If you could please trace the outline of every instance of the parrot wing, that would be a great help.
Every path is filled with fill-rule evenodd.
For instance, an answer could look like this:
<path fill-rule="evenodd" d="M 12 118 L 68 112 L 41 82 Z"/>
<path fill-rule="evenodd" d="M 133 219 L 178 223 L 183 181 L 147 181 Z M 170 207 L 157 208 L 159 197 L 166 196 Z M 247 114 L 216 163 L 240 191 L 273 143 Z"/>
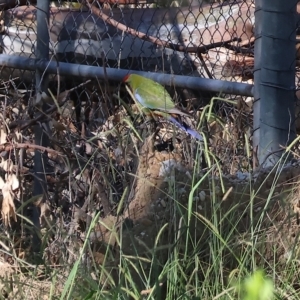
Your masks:
<path fill-rule="evenodd" d="M 144 106 L 151 109 L 167 110 L 175 108 L 175 105 L 167 92 L 163 87 L 159 85 L 158 86 L 154 85 L 155 89 L 146 85 L 141 84 L 135 91 L 134 93 L 138 101 Z"/>
<path fill-rule="evenodd" d="M 169 121 L 196 139 L 200 141 L 203 141 L 203 137 L 202 136 L 199 132 L 193 129 L 186 125 L 180 123 L 180 122 L 170 115 L 169 114 L 158 111 L 154 111 L 153 113 L 162 117 Z"/>
<path fill-rule="evenodd" d="M 190 117 L 190 115 L 176 108 L 171 98 L 165 89 L 161 86 L 159 86 L 163 88 L 158 92 L 154 92 L 148 88 L 147 90 L 142 87 L 137 88 L 135 92 L 134 91 L 134 95 L 136 99 L 141 105 L 150 109 L 159 110 L 170 113 L 172 113 Z"/>

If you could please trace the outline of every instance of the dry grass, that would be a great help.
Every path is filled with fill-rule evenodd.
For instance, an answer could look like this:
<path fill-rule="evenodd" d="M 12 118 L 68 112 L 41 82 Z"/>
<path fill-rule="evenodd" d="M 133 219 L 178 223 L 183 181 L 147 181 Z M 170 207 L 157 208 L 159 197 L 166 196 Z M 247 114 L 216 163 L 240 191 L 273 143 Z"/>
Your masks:
<path fill-rule="evenodd" d="M 286 266 L 290 261 L 290 257 L 297 258 L 298 190 L 293 188 L 299 177 L 298 164 L 279 171 L 251 174 L 251 154 L 247 141 L 249 112 L 240 107 L 220 100 L 214 107 L 211 113 L 201 113 L 204 108 L 192 107 L 199 112 L 199 129 L 205 133 L 207 144 L 204 150 L 194 141 L 165 122 L 155 124 L 142 118 L 136 110 L 128 104 L 127 112 L 118 102 L 117 98 L 100 86 L 98 93 L 102 93 L 104 101 L 91 103 L 82 101 L 81 118 L 86 115 L 89 121 L 86 126 L 76 120 L 72 106 L 72 94 L 65 98 L 66 94 L 52 103 L 57 108 L 49 115 L 51 148 L 48 152 L 49 162 L 47 180 L 48 194 L 45 202 L 38 197 L 32 197 L 33 138 L 32 123 L 28 122 L 30 105 L 25 96 L 15 96 L 16 90 L 4 95 L 2 128 L 11 127 L 11 131 L 2 130 L 6 143 L 2 153 L 4 162 L 11 162 L 5 168 L 2 164 L 3 180 L 15 173 L 18 182 L 17 186 L 10 185 L 9 193 L 14 199 L 14 210 L 3 214 L 1 260 L 2 294 L 11 299 L 57 299 L 63 294 L 70 299 L 82 299 L 101 284 L 101 295 L 111 295 L 125 289 L 127 283 L 134 284 L 133 293 L 148 295 L 159 292 L 150 288 L 158 277 L 162 294 L 166 293 L 169 263 L 172 255 L 185 262 L 189 256 L 198 258 L 201 268 L 195 273 L 191 266 L 185 266 L 187 274 L 195 277 L 189 284 L 196 286 L 198 282 L 206 283 L 205 275 L 212 267 L 212 244 L 221 246 L 223 274 L 229 278 L 233 269 L 241 266 L 242 257 L 249 256 L 258 264 L 267 269 L 279 264 Z M 36 257 L 32 251 L 32 226 L 30 222 L 32 204 L 41 208 L 41 222 L 42 256 Z M 206 156 L 207 167 L 203 169 L 202 153 Z M 10 213 L 11 227 L 4 223 Z M 17 221 L 13 222 L 13 211 L 16 210 Z M 99 219 L 93 219 L 98 214 Z"/>

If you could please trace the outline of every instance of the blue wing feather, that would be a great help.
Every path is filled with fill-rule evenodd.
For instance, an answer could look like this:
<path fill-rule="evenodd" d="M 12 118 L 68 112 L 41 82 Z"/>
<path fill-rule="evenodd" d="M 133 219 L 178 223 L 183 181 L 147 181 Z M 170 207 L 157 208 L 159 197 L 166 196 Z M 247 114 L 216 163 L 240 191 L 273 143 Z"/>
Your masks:
<path fill-rule="evenodd" d="M 196 139 L 200 141 L 203 141 L 203 138 L 201 134 L 197 131 L 184 124 L 180 123 L 177 119 L 173 117 L 169 114 L 162 112 L 158 111 L 154 111 L 153 113 L 160 116 L 164 117 L 167 120 L 171 122 L 179 128 L 186 132 L 190 135 Z"/>

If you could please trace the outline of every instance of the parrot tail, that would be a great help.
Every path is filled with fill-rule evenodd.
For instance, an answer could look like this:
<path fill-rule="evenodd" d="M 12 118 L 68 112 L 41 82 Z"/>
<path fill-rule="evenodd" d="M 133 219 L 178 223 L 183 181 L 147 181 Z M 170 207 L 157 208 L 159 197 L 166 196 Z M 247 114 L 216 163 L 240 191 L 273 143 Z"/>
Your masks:
<path fill-rule="evenodd" d="M 200 141 L 203 141 L 203 137 L 202 136 L 198 131 L 194 130 L 185 124 L 180 123 L 177 119 L 171 116 L 170 114 L 159 111 L 154 111 L 153 113 L 162 117 L 169 121 L 196 139 Z"/>
<path fill-rule="evenodd" d="M 196 139 L 200 141 L 203 141 L 203 138 L 201 134 L 197 131 L 191 128 L 185 124 L 182 124 L 173 117 L 171 116 L 169 116 L 168 120 L 184 131 L 186 132 Z"/>

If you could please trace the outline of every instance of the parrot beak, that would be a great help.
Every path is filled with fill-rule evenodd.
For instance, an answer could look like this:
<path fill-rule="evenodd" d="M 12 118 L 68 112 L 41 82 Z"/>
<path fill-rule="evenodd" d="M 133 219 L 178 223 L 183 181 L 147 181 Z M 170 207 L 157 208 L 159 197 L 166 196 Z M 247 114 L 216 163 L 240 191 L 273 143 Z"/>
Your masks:
<path fill-rule="evenodd" d="M 123 79 L 122 82 L 123 80 L 123 84 L 124 83 L 128 82 L 130 75 L 131 74 L 127 74 Z"/>

